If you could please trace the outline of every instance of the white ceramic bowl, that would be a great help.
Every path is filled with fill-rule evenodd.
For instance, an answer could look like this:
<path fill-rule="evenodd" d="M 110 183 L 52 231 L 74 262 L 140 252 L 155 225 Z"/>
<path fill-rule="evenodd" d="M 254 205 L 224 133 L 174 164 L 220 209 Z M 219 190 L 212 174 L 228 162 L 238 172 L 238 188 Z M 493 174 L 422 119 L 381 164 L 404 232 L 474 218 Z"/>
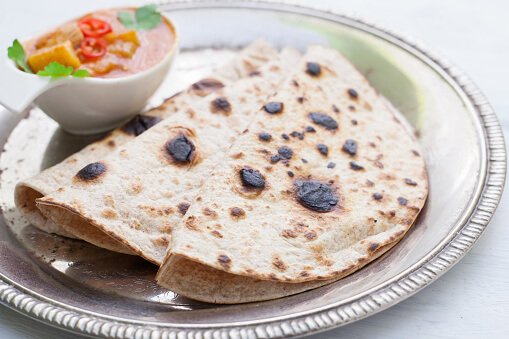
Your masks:
<path fill-rule="evenodd" d="M 73 134 L 92 134 L 107 131 L 125 122 L 144 108 L 148 100 L 161 84 L 169 70 L 178 52 L 179 44 L 179 35 L 170 19 L 165 16 L 168 23 L 172 26 L 175 36 L 174 44 L 164 59 L 154 66 L 146 70 L 127 76 L 115 78 L 97 78 L 93 77 L 81 78 L 68 77 L 54 80 L 25 73 L 15 67 L 14 63 L 8 62 L 10 82 L 22 85 L 24 92 L 19 94 L 28 97 L 32 96 L 29 101 L 33 100 L 48 115 L 60 124 L 63 129 Z M 6 103 L 7 107 L 15 111 L 21 106 L 10 105 Z"/>

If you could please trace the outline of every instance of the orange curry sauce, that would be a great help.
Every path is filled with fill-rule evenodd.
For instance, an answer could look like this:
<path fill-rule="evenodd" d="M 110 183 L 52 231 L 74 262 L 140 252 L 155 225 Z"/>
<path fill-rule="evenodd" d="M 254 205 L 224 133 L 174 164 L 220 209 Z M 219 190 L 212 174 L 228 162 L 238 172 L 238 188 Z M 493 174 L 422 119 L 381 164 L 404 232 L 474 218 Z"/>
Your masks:
<path fill-rule="evenodd" d="M 102 10 L 90 13 L 56 28 L 55 30 L 26 42 L 24 46 L 27 53 L 29 64 L 36 72 L 49 62 L 47 61 L 52 58 L 66 66 L 71 66 L 77 69 L 87 69 L 92 77 L 112 78 L 130 75 L 145 70 L 154 66 L 165 58 L 175 43 L 175 32 L 173 27 L 163 15 L 161 24 L 151 30 L 137 30 L 126 28 L 117 18 L 118 12 L 136 12 L 133 8 Z M 91 41 L 96 43 L 88 52 L 84 51 L 83 39 L 87 39 L 79 22 L 86 22 L 88 18 L 98 19 L 108 23 L 111 28 L 109 32 L 96 37 L 92 37 Z M 31 56 L 43 53 L 50 50 L 43 58 L 31 58 Z M 59 50 L 54 47 L 61 47 Z"/>

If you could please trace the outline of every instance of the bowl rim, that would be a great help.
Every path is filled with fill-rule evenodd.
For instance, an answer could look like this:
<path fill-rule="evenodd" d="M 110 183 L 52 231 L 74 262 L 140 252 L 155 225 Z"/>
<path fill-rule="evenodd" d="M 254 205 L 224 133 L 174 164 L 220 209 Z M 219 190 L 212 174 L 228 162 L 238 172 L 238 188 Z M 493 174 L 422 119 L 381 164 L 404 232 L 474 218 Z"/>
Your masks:
<path fill-rule="evenodd" d="M 62 329 L 86 334 L 113 337 L 122 336 L 129 332 L 134 338 L 186 336 L 190 338 L 243 337 L 266 337 L 299 336 L 323 331 L 361 319 L 385 309 L 407 298 L 431 283 L 453 266 L 468 252 L 487 226 L 500 200 L 504 186 L 506 173 L 506 151 L 502 129 L 492 108 L 485 97 L 465 74 L 443 57 L 405 36 L 350 14 L 346 15 L 339 12 L 321 7 L 298 4 L 292 1 L 236 0 L 182 0 L 174 2 L 165 1 L 158 5 L 174 8 L 255 8 L 302 14 L 330 20 L 362 30 L 389 41 L 413 54 L 441 73 L 469 105 L 472 112 L 478 119 L 485 146 L 478 190 L 469 205 L 469 211 L 457 225 L 458 232 L 444 239 L 419 267 L 409 272 L 405 271 L 381 287 L 366 292 L 361 296 L 319 309 L 292 315 L 242 323 L 186 325 L 157 323 L 149 323 L 82 311 L 26 290 L 0 273 L 0 300 L 3 304 L 31 317 Z"/>

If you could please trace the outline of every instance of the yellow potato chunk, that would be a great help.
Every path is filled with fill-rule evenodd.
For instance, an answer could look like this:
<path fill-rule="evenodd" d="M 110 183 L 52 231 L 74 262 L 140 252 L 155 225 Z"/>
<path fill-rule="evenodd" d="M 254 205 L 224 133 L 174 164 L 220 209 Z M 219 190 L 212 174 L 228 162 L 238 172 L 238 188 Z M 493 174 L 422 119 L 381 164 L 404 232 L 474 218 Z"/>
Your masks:
<path fill-rule="evenodd" d="M 119 34 L 111 33 L 105 36 L 105 39 L 109 42 L 108 51 L 113 54 L 126 58 L 131 58 L 136 52 L 140 43 L 137 33 L 133 30 L 129 30 Z"/>
<path fill-rule="evenodd" d="M 48 64 L 54 61 L 58 62 L 66 66 L 71 66 L 74 68 L 80 67 L 81 63 L 74 50 L 71 41 L 67 40 L 66 42 L 60 43 L 56 45 L 44 48 L 37 50 L 29 56 L 27 60 L 28 64 L 35 73 L 39 71 L 44 69 Z"/>
<path fill-rule="evenodd" d="M 103 75 L 108 73 L 116 69 L 123 69 L 123 66 L 110 58 L 101 58 L 101 59 L 95 62 L 89 63 L 86 64 L 86 67 L 90 70 L 91 70 L 94 75 Z"/>
<path fill-rule="evenodd" d="M 120 40 L 116 40 L 116 41 L 109 45 L 108 50 L 110 53 L 126 58 L 131 58 L 139 47 L 132 42 Z"/>
<path fill-rule="evenodd" d="M 117 34 L 113 33 L 107 34 L 105 37 L 107 41 L 111 43 L 115 41 L 115 40 L 119 40 L 127 42 L 131 42 L 137 46 L 141 45 L 136 32 L 137 31 L 131 30 L 129 30 L 122 33 Z"/>

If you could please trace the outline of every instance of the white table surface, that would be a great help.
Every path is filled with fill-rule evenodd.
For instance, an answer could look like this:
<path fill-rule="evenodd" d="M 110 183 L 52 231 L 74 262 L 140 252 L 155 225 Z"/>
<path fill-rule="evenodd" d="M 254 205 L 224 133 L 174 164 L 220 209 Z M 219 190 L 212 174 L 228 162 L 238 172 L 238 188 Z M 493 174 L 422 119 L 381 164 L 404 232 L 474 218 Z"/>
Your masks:
<path fill-rule="evenodd" d="M 385 311 L 353 324 L 314 336 L 313 338 L 503 338 L 509 338 L 509 210 L 509 199 L 506 193 L 498 210 L 489 227 L 470 253 L 443 277 L 416 295 Z M 416 1 L 394 0 L 315 0 L 308 3 L 359 15 L 410 35 L 448 57 L 470 75 L 491 101 L 504 127 L 505 135 L 509 136 L 509 27 L 509 0 L 468 1 L 464 0 L 422 0 Z M 78 1 L 60 0 L 0 0 L 0 51 L 5 51 L 5 47 L 15 37 L 29 36 L 66 19 L 96 8 L 128 4 L 139 4 L 139 1 L 125 0 Z M 76 336 L 39 323 L 0 306 L 0 338 L 68 338 Z"/>

